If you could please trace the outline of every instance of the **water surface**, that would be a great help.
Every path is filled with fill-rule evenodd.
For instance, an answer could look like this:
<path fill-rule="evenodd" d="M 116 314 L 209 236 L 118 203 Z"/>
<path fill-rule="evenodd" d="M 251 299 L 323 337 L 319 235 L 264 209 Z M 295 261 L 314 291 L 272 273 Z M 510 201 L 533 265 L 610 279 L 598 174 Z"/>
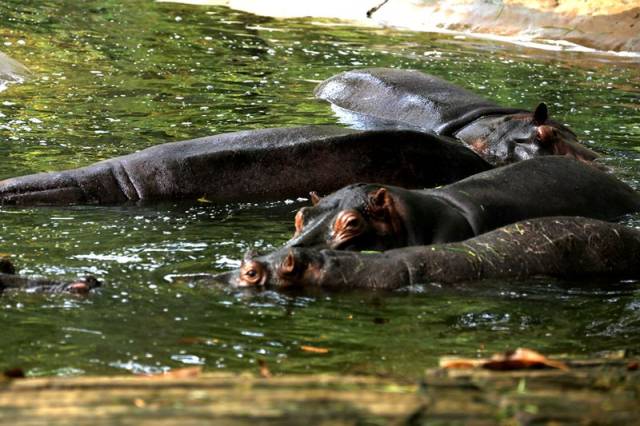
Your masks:
<path fill-rule="evenodd" d="M 306 202 L 286 200 L 267 204 L 212 205 L 198 202 L 96 207 L 30 208 L 0 208 L 0 251 L 11 255 L 23 274 L 73 278 L 90 272 L 107 283 L 103 289 L 85 299 L 67 295 L 6 294 L 1 297 L 0 368 L 23 366 L 29 375 L 107 374 L 153 372 L 200 364 L 210 371 L 255 371 L 258 358 L 266 360 L 273 373 L 327 372 L 380 373 L 414 376 L 446 354 L 477 356 L 522 345 L 577 358 L 620 349 L 640 350 L 640 286 L 636 283 L 562 283 L 544 278 L 527 282 L 492 282 L 447 289 L 432 285 L 394 293 L 330 293 L 290 294 L 242 292 L 189 285 L 188 275 L 231 269 L 246 250 L 268 251 L 282 244 L 293 232 L 293 212 Z M 38 1 L 4 0 L 0 6 L 0 48 L 35 72 L 31 80 L 0 93 L 0 178 L 80 166 L 161 143 L 232 131 L 271 127 L 337 123 L 328 106 L 312 97 L 315 84 L 345 69 L 377 66 L 419 69 L 451 80 L 506 105 L 529 108 L 545 100 L 555 118 L 570 125 L 627 182 L 640 189 L 640 75 L 637 59 L 581 53 L 539 51 L 496 42 L 443 35 L 355 28 L 324 20 L 320 26 L 304 20 L 282 21 L 217 8 L 155 3 L 144 1 Z M 328 349 L 328 353 L 309 353 L 300 348 L 305 345 Z M 631 226 L 640 226 L 640 216 L 625 218 Z"/>

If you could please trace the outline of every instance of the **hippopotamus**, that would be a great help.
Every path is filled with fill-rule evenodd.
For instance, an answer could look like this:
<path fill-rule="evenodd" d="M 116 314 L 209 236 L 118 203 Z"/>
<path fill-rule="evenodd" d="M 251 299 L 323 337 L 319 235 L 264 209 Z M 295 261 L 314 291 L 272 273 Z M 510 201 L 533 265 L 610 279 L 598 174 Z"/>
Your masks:
<path fill-rule="evenodd" d="M 350 289 L 357 288 L 390 290 L 412 285 L 429 283 L 450 284 L 488 279 L 522 279 L 540 275 L 564 278 L 592 277 L 640 279 L 640 230 L 588 218 L 574 217 L 546 217 L 518 222 L 461 242 L 400 248 L 378 253 L 370 253 L 297 247 L 281 249 L 269 255 L 244 261 L 240 269 L 214 276 L 213 280 L 234 286 L 261 288 L 320 287 L 330 289 Z"/>
<path fill-rule="evenodd" d="M 60 281 L 41 278 L 32 278 L 21 276 L 15 274 L 16 270 L 12 262 L 5 258 L 0 258 L 0 293 L 10 290 L 25 290 L 31 292 L 56 293 L 66 292 L 80 294 L 85 294 L 101 285 L 101 284 L 94 276 L 88 276 L 72 281 Z"/>
<path fill-rule="evenodd" d="M 330 192 L 350 183 L 369 180 L 410 187 L 427 187 L 449 183 L 492 168 L 486 161 L 447 138 L 413 131 L 397 130 L 357 131 L 333 126 L 308 126 L 292 128 L 278 128 L 237 132 L 154 146 L 136 153 L 102 161 L 86 167 L 59 172 L 34 174 L 0 181 L 0 204 L 110 204 L 134 201 L 196 199 L 203 197 L 213 202 L 276 200 L 306 195 L 309 188 Z"/>
<path fill-rule="evenodd" d="M 583 216 L 606 220 L 613 220 L 625 214 L 640 210 L 640 194 L 611 175 L 571 158 L 549 156 L 539 157 L 483 172 L 446 186 L 423 190 L 409 190 L 388 185 L 374 184 L 353 184 L 323 198 L 313 195 L 314 206 L 300 208 L 295 217 L 295 235 L 285 244 L 290 247 L 307 247 L 362 250 L 385 250 L 406 246 L 460 241 L 517 221 L 536 217 L 562 215 L 571 216 Z"/>
<path fill-rule="evenodd" d="M 315 95 L 319 98 L 330 102 L 343 121 L 358 128 L 415 128 L 457 138 L 491 163 L 503 164 L 543 155 L 567 155 L 586 162 L 594 160 L 597 154 L 579 143 L 576 135 L 567 127 L 549 118 L 548 107 L 541 102 L 533 112 L 521 109 L 504 107 L 439 78 L 414 70 L 403 70 L 384 68 L 371 68 L 343 72 L 324 81 L 315 89 Z"/>
<path fill-rule="evenodd" d="M 28 68 L 0 51 L 0 90 L 3 90 L 6 83 L 15 83 L 24 81 L 31 73 Z"/>

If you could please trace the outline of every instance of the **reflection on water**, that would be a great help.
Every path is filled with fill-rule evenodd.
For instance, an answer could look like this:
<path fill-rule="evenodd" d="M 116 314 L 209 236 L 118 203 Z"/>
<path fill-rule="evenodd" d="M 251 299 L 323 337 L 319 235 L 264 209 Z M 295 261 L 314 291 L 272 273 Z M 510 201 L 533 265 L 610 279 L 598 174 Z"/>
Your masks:
<path fill-rule="evenodd" d="M 134 206 L 0 209 L 0 252 L 11 254 L 23 274 L 72 277 L 92 273 L 108 284 L 88 298 L 31 294 L 2 295 L 0 367 L 23 366 L 30 375 L 159 372 L 189 364 L 234 371 L 257 369 L 257 359 L 265 359 L 273 372 L 375 372 L 416 375 L 444 354 L 476 355 L 522 345 L 548 352 L 577 356 L 640 346 L 640 287 L 635 281 L 606 286 L 596 283 L 561 283 L 545 280 L 472 284 L 449 289 L 432 284 L 392 293 L 319 293 L 304 294 L 256 293 L 193 285 L 187 277 L 233 268 L 246 250 L 266 252 L 282 244 L 293 233 L 292 215 L 304 201 L 265 204 L 214 205 L 194 202 Z M 141 1 L 3 1 L 0 8 L 3 50 L 35 71 L 32 80 L 0 93 L 0 177 L 73 167 L 170 141 L 251 128 L 336 123 L 329 106 L 312 98 L 316 83 L 344 69 L 372 66 L 415 68 L 439 75 L 509 106 L 530 108 L 545 100 L 556 118 L 571 125 L 618 175 L 640 189 L 640 77 L 636 61 L 585 54 L 544 52 L 493 42 L 440 35 L 310 24 L 303 20 L 285 22 L 216 8 L 206 8 Z M 303 351 L 302 345 L 326 349 L 325 353 Z M 640 216 L 628 217 L 625 222 L 640 227 Z"/>

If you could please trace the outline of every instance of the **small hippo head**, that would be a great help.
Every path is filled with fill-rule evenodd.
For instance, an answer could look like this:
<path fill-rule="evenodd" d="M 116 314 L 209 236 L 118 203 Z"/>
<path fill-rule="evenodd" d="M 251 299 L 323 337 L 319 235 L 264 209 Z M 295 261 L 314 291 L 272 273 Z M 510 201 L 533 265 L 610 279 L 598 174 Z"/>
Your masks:
<path fill-rule="evenodd" d="M 34 281 L 33 285 L 28 287 L 28 290 L 32 292 L 61 293 L 70 293 L 85 296 L 95 289 L 101 287 L 102 283 L 97 278 L 89 275 L 70 282 L 59 282 L 41 281 L 43 282 Z"/>
<path fill-rule="evenodd" d="M 400 188 L 368 184 L 355 184 L 346 187 L 324 198 L 320 198 L 313 192 L 311 197 L 313 205 L 299 210 L 295 217 L 295 234 L 285 247 L 308 247 L 359 250 L 382 250 L 403 245 L 406 238 L 403 223 L 403 204 L 395 192 L 409 192 Z"/>
<path fill-rule="evenodd" d="M 369 264 L 361 270 L 352 266 L 359 264 L 358 259 L 359 253 L 327 250 L 319 250 L 304 248 L 289 248 L 285 247 L 266 256 L 246 258 L 239 269 L 214 276 L 212 280 L 238 288 L 269 289 L 286 289 L 324 287 L 344 288 L 359 286 L 352 277 L 347 278 L 345 275 L 363 272 L 363 276 L 372 276 L 365 269 L 373 264 L 377 268 L 375 263 Z M 368 287 L 381 288 L 385 285 L 376 283 Z M 386 278 L 390 277 L 385 274 L 377 274 Z M 391 282 L 399 282 L 402 280 L 387 280 Z"/>
<path fill-rule="evenodd" d="M 240 268 L 232 271 L 214 276 L 213 280 L 239 288 L 254 288 L 258 289 L 269 288 L 285 288 L 297 283 L 299 270 L 300 261 L 294 262 L 295 258 L 293 254 L 295 249 L 287 248 L 283 248 L 268 255 L 258 257 L 251 254 L 246 255 L 241 264 Z"/>
<path fill-rule="evenodd" d="M 468 142 L 472 149 L 489 161 L 495 164 L 501 164 L 524 160 L 543 155 L 561 155 L 573 157 L 581 161 L 589 163 L 597 158 L 597 154 L 579 143 L 576 135 L 567 127 L 549 118 L 547 105 L 540 103 L 533 113 L 510 114 L 497 117 L 488 117 L 469 126 L 458 133 L 457 137 Z"/>

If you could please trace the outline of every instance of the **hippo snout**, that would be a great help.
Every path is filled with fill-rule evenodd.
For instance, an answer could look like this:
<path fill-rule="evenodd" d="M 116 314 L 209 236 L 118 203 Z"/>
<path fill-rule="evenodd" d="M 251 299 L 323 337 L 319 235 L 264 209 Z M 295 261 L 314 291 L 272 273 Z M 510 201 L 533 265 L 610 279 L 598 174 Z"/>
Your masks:
<path fill-rule="evenodd" d="M 93 276 L 85 276 L 85 277 L 72 282 L 66 285 L 64 290 L 71 293 L 83 295 L 87 294 L 91 291 L 101 286 L 101 282 Z"/>

